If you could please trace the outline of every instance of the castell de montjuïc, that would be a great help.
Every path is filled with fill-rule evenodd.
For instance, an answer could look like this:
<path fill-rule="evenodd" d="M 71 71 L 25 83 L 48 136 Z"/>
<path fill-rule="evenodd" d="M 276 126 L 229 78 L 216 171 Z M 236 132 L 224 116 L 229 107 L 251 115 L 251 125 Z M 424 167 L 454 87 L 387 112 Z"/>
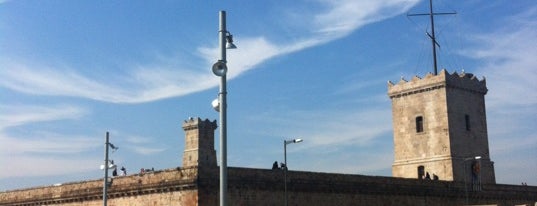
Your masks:
<path fill-rule="evenodd" d="M 494 167 L 503 167 L 494 163 L 490 156 L 485 101 L 488 90 L 486 78 L 468 72 L 436 68 L 436 55 L 433 69 L 428 74 L 387 81 L 387 97 L 391 102 L 393 134 L 393 150 L 392 177 L 287 170 L 276 163 L 273 168 L 253 168 L 227 167 L 227 204 L 232 205 L 327 205 L 439 205 L 443 206 L 462 205 L 537 205 L 537 186 L 497 184 Z M 178 162 L 182 159 L 182 165 L 167 169 L 147 170 L 141 173 L 114 176 L 103 193 L 103 178 L 5 191 L 0 192 L 0 205 L 23 206 L 52 205 L 63 206 L 92 206 L 103 205 L 103 199 L 108 205 L 123 206 L 166 206 L 170 205 L 201 206 L 216 206 L 220 201 L 220 168 L 215 147 L 215 134 L 220 127 L 215 120 L 195 117 L 180 119 L 184 135 L 176 134 L 184 143 L 184 150 L 178 152 Z M 430 35 L 434 51 L 437 46 L 434 30 Z M 219 67 L 224 74 L 227 68 Z M 434 20 L 432 10 L 428 15 Z"/>

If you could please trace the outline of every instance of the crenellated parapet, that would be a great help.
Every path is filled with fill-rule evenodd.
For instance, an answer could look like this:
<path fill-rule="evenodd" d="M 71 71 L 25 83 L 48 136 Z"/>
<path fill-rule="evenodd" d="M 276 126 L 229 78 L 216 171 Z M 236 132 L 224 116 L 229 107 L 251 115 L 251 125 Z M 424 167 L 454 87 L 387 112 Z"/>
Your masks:
<path fill-rule="evenodd" d="M 212 121 L 211 121 L 208 119 L 202 120 L 202 119 L 198 117 L 194 118 L 193 117 L 189 117 L 189 119 L 185 120 L 184 121 L 183 126 L 182 126 L 185 131 L 195 129 L 203 129 L 201 130 L 210 129 L 214 130 L 218 127 L 217 126 L 216 120 Z"/>
<path fill-rule="evenodd" d="M 435 75 L 429 73 L 423 77 L 415 76 L 408 80 L 403 78 L 397 83 L 388 82 L 388 95 L 391 99 L 392 107 L 394 139 L 394 162 L 392 166 L 392 173 L 393 177 L 416 178 L 425 178 L 426 173 L 436 174 L 439 179 L 458 182 L 471 178 L 464 161 L 461 161 L 461 157 L 469 157 L 480 156 L 480 181 L 488 183 L 495 183 L 494 165 L 490 158 L 489 152 L 486 119 L 485 96 L 487 90 L 485 78 L 479 79 L 470 73 L 451 73 L 443 70 Z"/>
<path fill-rule="evenodd" d="M 403 77 L 398 83 L 394 83 L 388 80 L 388 94 L 390 98 L 395 98 L 399 97 L 423 92 L 437 89 L 442 88 L 455 88 L 477 93 L 486 94 L 488 90 L 486 86 L 486 81 L 484 77 L 480 80 L 471 73 L 466 73 L 462 72 L 461 74 L 454 72 L 450 74 L 444 69 L 437 75 L 433 75 L 432 73 L 429 73 L 422 78 L 415 76 L 410 80 L 405 80 Z"/>

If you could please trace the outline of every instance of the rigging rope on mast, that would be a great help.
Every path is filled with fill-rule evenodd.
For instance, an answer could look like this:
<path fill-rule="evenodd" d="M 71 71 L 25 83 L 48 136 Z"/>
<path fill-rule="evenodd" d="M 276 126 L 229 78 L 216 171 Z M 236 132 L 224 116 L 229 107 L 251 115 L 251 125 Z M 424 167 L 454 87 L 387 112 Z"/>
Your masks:
<path fill-rule="evenodd" d="M 432 0 L 429 0 L 429 13 L 413 14 L 407 14 L 407 17 L 414 16 L 421 16 L 426 15 L 430 16 L 431 32 L 431 34 L 426 31 L 427 35 L 431 38 L 432 46 L 433 59 L 434 75 L 437 75 L 438 71 L 437 66 L 437 62 L 436 47 L 440 45 L 438 43 L 436 40 L 435 33 L 434 20 L 434 16 L 437 15 L 443 15 L 456 14 L 456 12 L 435 13 L 433 10 Z"/>

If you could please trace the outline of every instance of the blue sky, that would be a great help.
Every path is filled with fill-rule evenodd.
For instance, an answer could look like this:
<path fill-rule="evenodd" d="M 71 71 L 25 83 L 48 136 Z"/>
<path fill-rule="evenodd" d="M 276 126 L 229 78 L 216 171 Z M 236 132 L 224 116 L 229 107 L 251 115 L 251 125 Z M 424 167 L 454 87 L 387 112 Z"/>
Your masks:
<path fill-rule="evenodd" d="M 227 10 L 227 28 L 233 35 L 238 49 L 228 51 L 228 166 L 270 168 L 273 161 L 283 161 L 283 140 L 300 137 L 305 141 L 288 147 L 289 169 L 297 170 L 390 176 L 393 159 L 393 144 L 390 100 L 387 95 L 387 81 L 397 81 L 402 77 L 423 76 L 432 70 L 431 45 L 424 32 L 430 29 L 427 17 L 406 17 L 407 13 L 428 12 L 428 1 L 410 0 L 380 0 L 376 1 L 334 0 L 227 2 L 177 1 L 45 1 L 2 0 L 0 8 L 0 190 L 100 178 L 105 132 L 110 131 L 112 143 L 121 149 L 109 155 L 118 165 L 127 167 L 129 174 L 143 168 L 165 169 L 180 166 L 184 143 L 183 121 L 191 117 L 219 119 L 210 102 L 217 97 L 219 78 L 212 74 L 210 67 L 218 58 L 218 11 Z M 458 1 L 434 0 L 435 11 L 459 13 L 437 17 L 435 22 L 439 49 L 439 66 L 451 72 L 463 70 L 487 79 L 489 92 L 486 96 L 488 129 L 491 157 L 495 164 L 497 182 L 511 184 L 526 183 L 537 186 L 537 138 L 535 127 L 537 123 L 537 40 L 537 5 L 534 0 L 502 1 Z"/>

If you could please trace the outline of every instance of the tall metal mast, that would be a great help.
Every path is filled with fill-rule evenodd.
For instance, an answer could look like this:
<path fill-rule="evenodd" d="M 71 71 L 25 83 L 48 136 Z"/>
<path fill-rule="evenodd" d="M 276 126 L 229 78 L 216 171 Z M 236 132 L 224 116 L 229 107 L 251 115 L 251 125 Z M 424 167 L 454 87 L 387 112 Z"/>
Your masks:
<path fill-rule="evenodd" d="M 428 15 L 430 16 L 431 28 L 431 33 L 433 34 L 428 34 L 430 33 L 426 32 L 427 34 L 431 39 L 432 43 L 433 57 L 434 71 L 434 75 L 437 75 L 437 60 L 436 49 L 437 45 L 439 48 L 440 46 L 436 40 L 435 33 L 434 19 L 434 15 L 441 15 L 456 14 L 456 12 L 438 13 L 434 13 L 433 10 L 432 0 L 429 0 L 430 6 L 429 13 L 413 14 L 407 14 L 407 16 L 419 16 Z"/>

